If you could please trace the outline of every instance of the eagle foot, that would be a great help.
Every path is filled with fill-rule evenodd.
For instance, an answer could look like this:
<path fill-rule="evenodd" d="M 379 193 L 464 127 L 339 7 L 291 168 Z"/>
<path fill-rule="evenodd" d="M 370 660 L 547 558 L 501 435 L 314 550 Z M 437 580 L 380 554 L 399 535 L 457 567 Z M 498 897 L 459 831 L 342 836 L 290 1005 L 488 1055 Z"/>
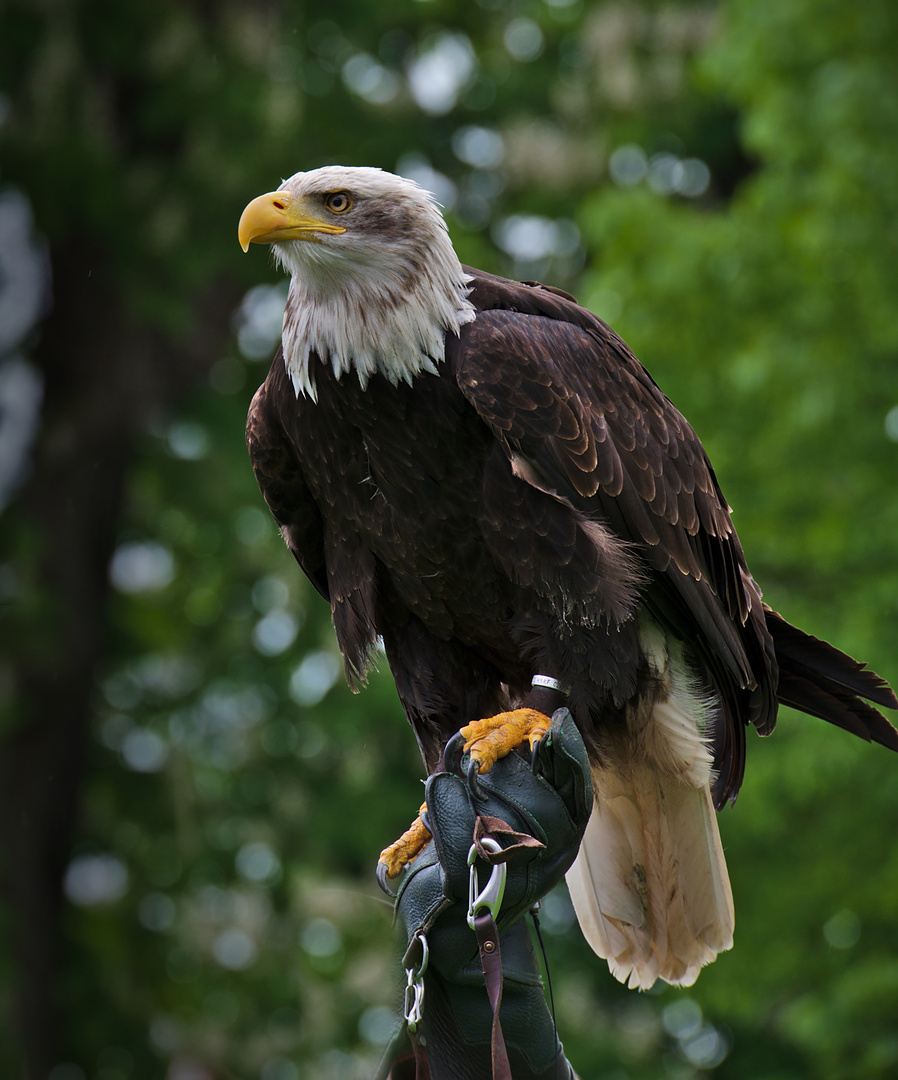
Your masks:
<path fill-rule="evenodd" d="M 534 762 L 541 741 L 550 728 L 552 718 L 537 710 L 526 707 L 512 711 L 500 713 L 492 717 L 473 721 L 460 729 L 447 746 L 447 761 L 451 757 L 457 761 L 464 752 L 470 754 L 467 769 L 468 782 L 476 795 L 478 791 L 476 777 L 489 771 L 497 761 L 528 740 Z M 427 811 L 426 803 L 421 806 L 418 817 L 400 838 L 381 852 L 377 867 L 377 879 L 384 891 L 390 892 L 387 883 L 399 876 L 407 865 L 412 862 L 431 839 L 432 835 L 422 817 Z"/>
<path fill-rule="evenodd" d="M 381 886 L 385 888 L 385 880 L 395 879 L 409 863 L 413 861 L 430 840 L 432 836 L 422 817 L 426 812 L 426 803 L 423 803 L 415 820 L 400 838 L 383 850 L 378 859 L 377 876 Z"/>
<path fill-rule="evenodd" d="M 469 776 L 473 779 L 474 775 L 487 773 L 497 761 L 528 740 L 533 757 L 539 744 L 550 728 L 552 718 L 532 708 L 522 708 L 509 712 L 500 713 L 492 717 L 475 721 L 461 728 L 459 733 L 464 740 L 463 752 L 470 754 Z"/>

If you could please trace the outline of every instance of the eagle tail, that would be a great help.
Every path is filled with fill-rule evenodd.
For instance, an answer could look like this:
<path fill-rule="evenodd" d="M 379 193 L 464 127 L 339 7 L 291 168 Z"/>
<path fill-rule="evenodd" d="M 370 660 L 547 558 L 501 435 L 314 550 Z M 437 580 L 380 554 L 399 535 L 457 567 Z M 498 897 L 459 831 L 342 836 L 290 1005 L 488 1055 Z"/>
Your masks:
<path fill-rule="evenodd" d="M 659 978 L 676 985 L 691 986 L 703 966 L 732 946 L 734 922 L 733 899 L 711 795 L 712 757 L 703 734 L 714 706 L 692 682 L 674 644 L 649 631 L 642 641 L 667 695 L 643 703 L 629 719 L 627 733 L 610 741 L 603 762 L 593 764 L 594 807 L 578 856 L 566 879 L 580 927 L 593 950 L 607 960 L 613 975 L 633 988 L 648 989 Z"/>
<path fill-rule="evenodd" d="M 593 950 L 607 961 L 612 974 L 631 988 L 648 989 L 659 978 L 676 985 L 691 986 L 702 967 L 732 946 L 734 919 L 732 895 L 709 787 L 699 789 L 641 766 L 627 778 L 616 772 L 602 771 L 601 788 L 577 859 L 566 877 L 580 927 Z"/>
<path fill-rule="evenodd" d="M 870 702 L 889 709 L 898 709 L 898 700 L 888 683 L 873 671 L 828 643 L 795 627 L 769 608 L 765 608 L 766 625 L 772 636 L 779 672 L 777 696 L 780 702 L 827 721 L 865 739 L 898 751 L 898 731 Z"/>

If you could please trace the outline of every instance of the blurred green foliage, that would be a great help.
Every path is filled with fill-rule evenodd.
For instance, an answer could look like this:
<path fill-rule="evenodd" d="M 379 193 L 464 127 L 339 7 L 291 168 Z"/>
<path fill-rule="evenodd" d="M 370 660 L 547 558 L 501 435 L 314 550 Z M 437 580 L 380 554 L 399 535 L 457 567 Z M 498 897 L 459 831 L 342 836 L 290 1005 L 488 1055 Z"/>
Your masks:
<path fill-rule="evenodd" d="M 149 416 L 128 464 L 127 493 L 112 557 L 105 658 L 96 673 L 87 769 L 65 883 L 64 1054 L 50 1080 L 354 1078 L 372 1073 L 395 994 L 388 909 L 373 884 L 374 859 L 419 805 L 421 767 L 384 664 L 356 699 L 342 683 L 326 607 L 292 564 L 254 486 L 241 439 L 246 406 L 272 354 L 283 292 L 257 250 L 242 258 L 234 234 L 242 204 L 296 170 L 335 161 L 401 168 L 438 185 L 463 260 L 570 288 L 621 332 L 702 436 L 729 499 L 752 568 L 774 608 L 898 680 L 898 186 L 898 96 L 893 92 L 898 10 L 891 0 L 727 0 L 721 4 L 407 0 L 337 0 L 324 11 L 295 2 L 127 5 L 75 0 L 65 5 L 11 4 L 0 37 L 2 183 L 24 189 L 52 252 L 84 241 L 112 262 L 129 312 L 150 333 L 187 331 L 197 290 L 218 278 L 253 289 L 234 318 L 235 338 L 182 410 Z M 891 832 L 898 815 L 898 761 L 808 718 L 786 713 L 769 745 L 750 738 L 747 779 L 737 806 L 720 821 L 737 903 L 737 944 L 685 992 L 663 987 L 640 997 L 618 986 L 583 944 L 563 892 L 548 898 L 544 917 L 561 1037 L 583 1080 L 685 1080 L 712 1072 L 724 1080 L 869 1080 L 898 1073 L 898 859 Z M 6 621 L 9 639 L 46 619 L 21 541 L 5 551 L 22 587 Z M 0 1057 L 17 1070 L 16 1036 L 8 1031 Z M 13 997 L 17 973 L 7 970 L 3 1001 Z"/>

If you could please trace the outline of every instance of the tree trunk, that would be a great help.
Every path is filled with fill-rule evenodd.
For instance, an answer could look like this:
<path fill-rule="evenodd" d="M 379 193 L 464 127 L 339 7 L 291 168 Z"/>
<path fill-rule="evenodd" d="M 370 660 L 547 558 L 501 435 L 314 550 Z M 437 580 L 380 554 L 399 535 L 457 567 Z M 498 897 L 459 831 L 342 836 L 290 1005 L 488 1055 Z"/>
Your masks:
<path fill-rule="evenodd" d="M 14 1070 L 26 1080 L 45 1080 L 53 1066 L 65 1058 L 67 1040 L 58 989 L 63 963 L 60 924 L 63 876 L 76 823 L 95 681 L 106 651 L 105 618 L 109 562 L 113 552 L 126 475 L 136 441 L 149 417 L 163 415 L 206 375 L 225 347 L 229 317 L 237 298 L 232 287 L 213 288 L 197 303 L 193 322 L 176 341 L 134 320 L 102 254 L 82 240 L 52 254 L 55 301 L 32 358 L 45 379 L 44 409 L 30 477 L 5 515 L 21 574 L 19 604 L 7 624 L 6 654 L 12 670 L 5 689 L 7 717 L 0 743 L 0 893 L 14 966 L 15 1014 L 4 1042 L 13 1048 Z"/>

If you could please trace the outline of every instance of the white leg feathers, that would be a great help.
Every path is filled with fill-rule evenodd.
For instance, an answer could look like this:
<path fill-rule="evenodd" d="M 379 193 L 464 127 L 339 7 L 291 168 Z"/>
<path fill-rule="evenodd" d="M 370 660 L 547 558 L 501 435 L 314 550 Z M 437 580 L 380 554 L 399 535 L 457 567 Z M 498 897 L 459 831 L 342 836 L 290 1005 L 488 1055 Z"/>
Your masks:
<path fill-rule="evenodd" d="M 632 712 L 627 731 L 609 745 L 607 765 L 593 768 L 596 803 L 577 859 L 566 878 L 581 929 L 595 953 L 606 959 L 614 976 L 634 988 L 647 989 L 659 978 L 678 985 L 691 986 L 702 967 L 732 945 L 734 917 L 732 896 L 710 792 L 712 760 L 701 734 L 708 704 L 694 686 L 676 643 L 666 642 L 656 627 L 646 628 L 642 643 L 658 676 L 658 695 Z"/>

